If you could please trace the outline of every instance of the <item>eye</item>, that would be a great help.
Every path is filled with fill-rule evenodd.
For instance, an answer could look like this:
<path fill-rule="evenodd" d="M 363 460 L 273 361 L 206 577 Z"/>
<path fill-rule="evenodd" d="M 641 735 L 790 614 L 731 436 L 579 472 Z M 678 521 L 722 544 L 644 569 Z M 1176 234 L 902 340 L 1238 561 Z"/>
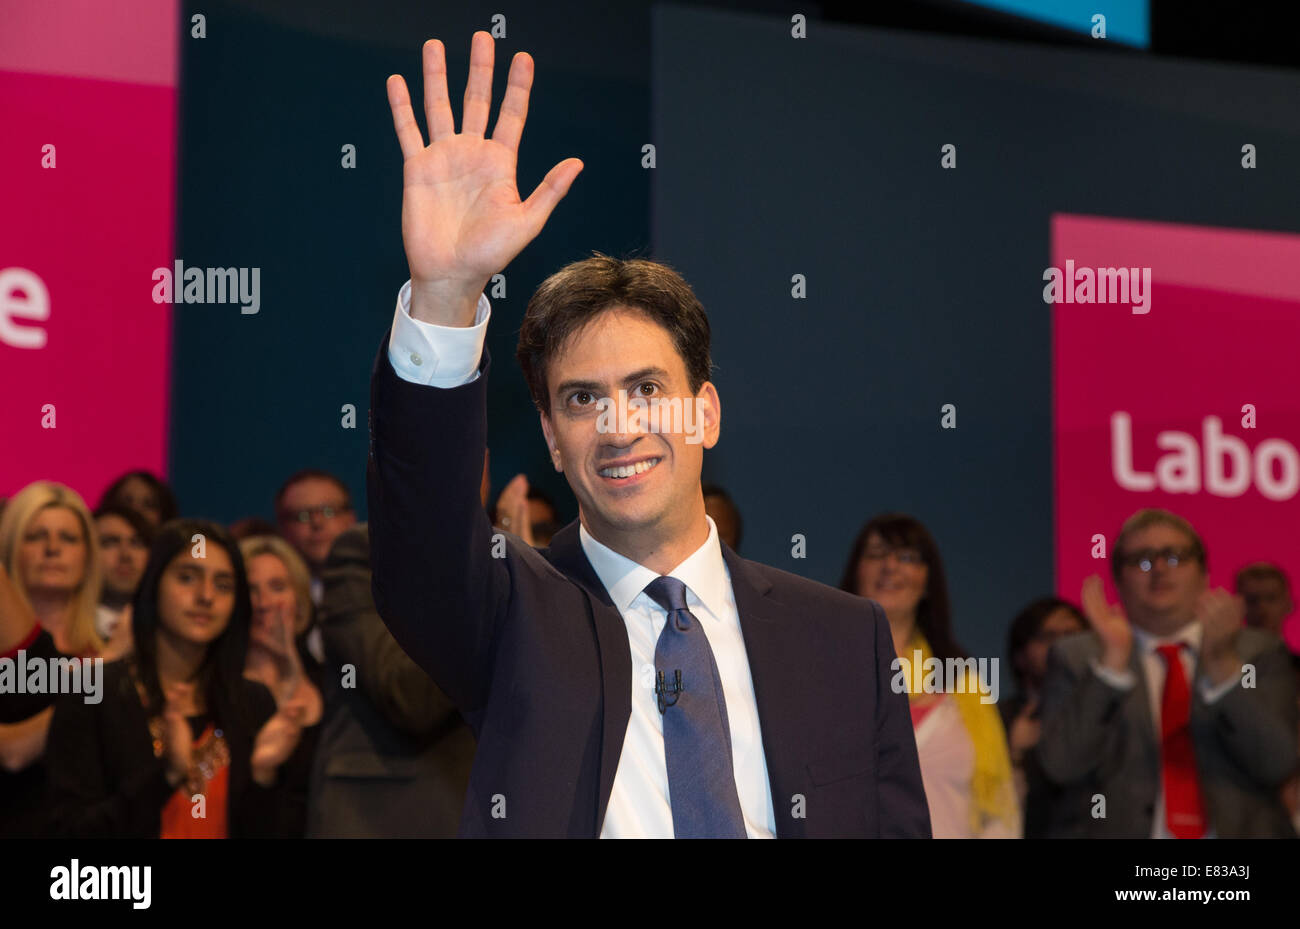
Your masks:
<path fill-rule="evenodd" d="M 584 398 L 592 399 L 592 394 L 587 391 L 577 391 L 570 395 L 570 402 L 572 403 L 575 399 Z M 578 406 L 584 406 L 589 404 L 579 401 Z"/>
<path fill-rule="evenodd" d="M 657 391 L 659 388 L 657 384 L 653 382 L 644 382 L 637 387 L 638 391 L 642 388 L 648 387 L 652 389 L 653 391 Z M 650 394 L 643 394 L 648 396 Z"/>

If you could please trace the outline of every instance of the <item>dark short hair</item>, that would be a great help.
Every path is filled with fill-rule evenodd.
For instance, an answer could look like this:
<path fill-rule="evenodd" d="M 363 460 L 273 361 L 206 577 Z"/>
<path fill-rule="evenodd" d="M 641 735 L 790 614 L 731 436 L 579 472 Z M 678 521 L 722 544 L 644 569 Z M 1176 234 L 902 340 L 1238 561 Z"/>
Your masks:
<path fill-rule="evenodd" d="M 1024 688 L 1023 674 L 1016 660 L 1017 655 L 1029 644 L 1040 631 L 1048 618 L 1058 610 L 1063 609 L 1070 613 L 1078 623 L 1081 631 L 1088 630 L 1088 623 L 1079 609 L 1073 604 L 1061 598 L 1050 596 L 1036 599 L 1023 608 L 1013 620 L 1008 630 L 1007 653 L 1012 660 L 1012 671 L 1018 688 L 1023 692 Z"/>
<path fill-rule="evenodd" d="M 352 504 L 350 492 L 346 484 L 337 476 L 321 469 L 313 468 L 306 468 L 293 473 L 281 486 L 274 497 L 274 507 L 277 518 L 279 517 L 284 496 L 293 485 L 309 479 L 318 479 L 330 481 L 335 484 L 342 493 L 347 506 L 351 508 Z"/>
<path fill-rule="evenodd" d="M 119 502 L 118 496 L 127 482 L 132 479 L 138 479 L 147 484 L 158 499 L 159 507 L 159 525 L 175 519 L 179 514 L 179 507 L 175 493 L 169 485 L 147 470 L 137 469 L 118 476 L 100 497 L 100 506 Z"/>
<path fill-rule="evenodd" d="M 281 533 L 277 526 L 264 518 L 256 516 L 248 516 L 235 521 L 227 526 L 227 532 L 235 541 L 240 542 L 247 538 L 258 536 L 271 536 L 280 537 Z"/>
<path fill-rule="evenodd" d="M 1280 566 L 1270 562 L 1255 562 L 1240 569 L 1237 573 L 1234 580 L 1234 589 L 1239 590 L 1243 581 L 1250 580 L 1275 580 L 1282 584 L 1283 588 L 1289 593 L 1291 589 L 1288 576 Z"/>
<path fill-rule="evenodd" d="M 156 533 L 155 527 L 136 510 L 121 504 L 111 502 L 102 504 L 92 513 L 92 520 L 96 521 L 103 517 L 112 516 L 117 517 L 127 522 L 131 527 L 134 533 L 139 536 L 146 547 L 151 546 Z"/>
<path fill-rule="evenodd" d="M 1112 549 L 1111 556 L 1112 575 L 1117 584 L 1121 575 L 1124 552 L 1124 544 L 1131 535 L 1139 531 L 1158 525 L 1168 526 L 1184 533 L 1191 540 L 1194 556 L 1200 563 L 1203 571 L 1208 571 L 1208 554 L 1203 541 L 1190 522 L 1170 511 L 1158 508 L 1145 508 L 1136 512 L 1123 524 Z"/>
<path fill-rule="evenodd" d="M 916 548 L 928 568 L 926 590 L 917 608 L 916 626 L 929 643 L 933 656 L 941 660 L 970 657 L 954 638 L 951 621 L 951 607 L 945 572 L 937 544 L 925 526 L 916 518 L 904 513 L 885 513 L 873 517 L 863 526 L 854 543 L 842 576 L 840 589 L 858 595 L 863 595 L 857 588 L 857 570 L 871 534 L 878 534 L 890 546 Z"/>
<path fill-rule="evenodd" d="M 662 263 L 639 258 L 619 259 L 595 252 L 591 258 L 571 263 L 545 280 L 529 300 L 519 335 L 516 358 L 523 371 L 533 401 L 538 410 L 549 417 L 551 408 L 547 377 L 550 365 L 571 337 L 604 312 L 621 306 L 639 311 L 666 330 L 686 367 L 689 388 L 694 395 L 711 376 L 712 367 L 710 352 L 711 333 L 707 315 L 689 284 L 673 269 Z"/>
<path fill-rule="evenodd" d="M 555 503 L 553 499 L 547 492 L 537 485 L 530 483 L 526 495 L 526 499 L 540 502 L 550 506 L 553 512 L 557 511 Z"/>
<path fill-rule="evenodd" d="M 730 510 L 736 526 L 736 550 L 738 550 L 743 536 L 743 521 L 739 509 L 727 491 L 717 484 L 707 483 L 702 486 L 702 498 L 716 497 L 723 502 L 726 508 Z"/>

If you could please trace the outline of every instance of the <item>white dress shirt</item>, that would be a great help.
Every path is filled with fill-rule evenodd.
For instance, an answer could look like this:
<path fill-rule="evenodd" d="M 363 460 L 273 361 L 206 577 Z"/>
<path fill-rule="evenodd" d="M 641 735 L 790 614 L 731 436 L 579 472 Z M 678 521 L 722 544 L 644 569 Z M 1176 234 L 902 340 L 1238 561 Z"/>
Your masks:
<path fill-rule="evenodd" d="M 644 837 L 670 838 L 674 836 L 662 721 L 653 689 L 657 640 L 667 622 L 667 612 L 643 590 L 658 574 L 603 545 L 580 526 L 581 545 L 627 627 L 632 659 L 631 715 L 600 837 L 605 838 Z M 713 520 L 706 516 L 710 533 L 703 545 L 668 574 L 685 583 L 688 609 L 696 616 L 714 654 L 723 688 L 732 745 L 733 770 L 747 835 L 751 838 L 775 837 L 775 818 L 751 674 L 730 579 Z"/>
<path fill-rule="evenodd" d="M 668 613 L 643 591 L 658 574 L 603 545 L 580 526 L 580 540 L 585 553 L 627 626 L 632 668 L 631 712 L 601 833 L 602 838 L 674 836 L 661 717 L 653 691 L 655 649 Z M 733 769 L 748 838 L 775 837 L 775 818 L 753 684 L 728 569 L 723 558 L 715 524 L 706 516 L 710 533 L 702 546 L 669 573 L 685 584 L 688 607 L 698 619 L 713 652 L 723 686 L 732 743 Z M 389 359 L 396 373 L 407 381 L 448 389 L 476 380 L 490 312 L 487 296 L 481 294 L 473 327 L 442 326 L 415 320 L 409 315 L 410 281 L 400 290 L 389 343 Z"/>
<path fill-rule="evenodd" d="M 1154 727 L 1155 743 L 1159 751 L 1162 742 L 1161 707 L 1167 670 L 1164 659 L 1157 650 L 1162 645 L 1180 643 L 1187 645 L 1178 652 L 1184 668 L 1184 678 L 1192 683 L 1202 640 L 1202 627 L 1198 621 L 1192 621 L 1171 635 L 1157 638 L 1134 625 L 1134 647 L 1138 650 L 1148 692 L 1150 714 Z M 1128 690 L 1137 685 L 1137 680 L 1131 669 L 1116 671 L 1094 662 L 1093 669 L 1105 682 L 1118 689 Z M 1200 682 L 1201 695 L 1208 705 L 1217 702 L 1239 682 L 1241 673 L 1217 685 L 1212 685 L 1204 676 Z M 1153 819 L 1152 838 L 1174 838 L 1165 821 L 1163 781 L 1160 777 Z M 1207 824 L 1206 838 L 1216 837 L 1211 824 Z"/>

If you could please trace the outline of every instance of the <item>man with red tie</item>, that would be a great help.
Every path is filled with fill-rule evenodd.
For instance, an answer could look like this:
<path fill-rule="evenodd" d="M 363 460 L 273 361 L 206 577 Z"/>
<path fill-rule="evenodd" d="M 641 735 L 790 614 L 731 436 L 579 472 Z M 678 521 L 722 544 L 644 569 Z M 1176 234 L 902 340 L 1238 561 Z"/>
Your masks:
<path fill-rule="evenodd" d="M 1297 710 L 1295 684 L 1284 646 L 1275 635 L 1243 626 L 1243 601 L 1221 589 L 1209 590 L 1205 545 L 1189 522 L 1166 510 L 1144 508 L 1126 521 L 1112 550 L 1112 570 L 1124 611 L 1107 604 L 1099 576 L 1090 577 L 1083 587 L 1083 608 L 1092 630 L 1058 642 L 1050 654 L 1043 699 L 1042 736 L 1037 749 L 1046 775 L 1066 789 L 1052 811 L 1050 836 L 1152 838 L 1295 837 L 1278 789 L 1297 767 Z"/>

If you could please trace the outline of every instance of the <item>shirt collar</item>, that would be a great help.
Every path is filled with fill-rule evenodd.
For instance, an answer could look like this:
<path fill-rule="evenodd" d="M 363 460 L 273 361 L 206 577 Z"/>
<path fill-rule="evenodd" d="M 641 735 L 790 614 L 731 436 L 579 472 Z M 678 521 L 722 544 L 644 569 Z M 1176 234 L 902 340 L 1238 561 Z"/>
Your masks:
<path fill-rule="evenodd" d="M 710 533 L 702 545 L 668 574 L 686 584 L 689 605 L 691 594 L 715 617 L 724 615 L 724 608 L 728 601 L 726 585 L 729 576 L 721 550 L 718 533 L 714 521 L 706 515 Z M 595 539 L 580 522 L 580 541 L 584 552 L 620 614 L 625 614 L 647 585 L 660 575 L 617 552 Z"/>
<path fill-rule="evenodd" d="M 1194 654 L 1199 654 L 1202 637 L 1202 627 L 1198 621 L 1193 620 L 1171 635 L 1160 637 L 1151 634 L 1133 625 L 1134 638 L 1145 655 L 1153 654 L 1159 646 L 1168 644 L 1181 643 L 1188 645 Z"/>

